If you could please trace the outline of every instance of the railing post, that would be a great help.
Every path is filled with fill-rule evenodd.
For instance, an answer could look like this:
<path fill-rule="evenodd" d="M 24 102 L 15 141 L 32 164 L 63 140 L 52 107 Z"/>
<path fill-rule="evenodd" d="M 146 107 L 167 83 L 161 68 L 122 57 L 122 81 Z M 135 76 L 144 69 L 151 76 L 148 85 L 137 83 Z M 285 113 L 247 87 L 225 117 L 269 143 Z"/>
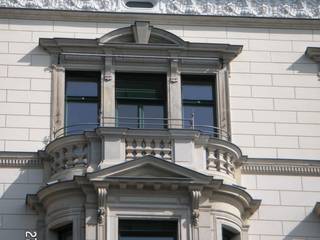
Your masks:
<path fill-rule="evenodd" d="M 192 112 L 191 117 L 191 122 L 193 131 L 195 126 L 194 121 L 194 112 Z"/>

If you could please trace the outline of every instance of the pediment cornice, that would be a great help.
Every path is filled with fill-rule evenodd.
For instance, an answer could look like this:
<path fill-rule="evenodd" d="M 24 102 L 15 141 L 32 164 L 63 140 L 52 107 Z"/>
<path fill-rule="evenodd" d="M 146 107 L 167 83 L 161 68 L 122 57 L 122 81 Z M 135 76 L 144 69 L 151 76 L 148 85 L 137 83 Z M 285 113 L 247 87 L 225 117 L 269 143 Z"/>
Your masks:
<path fill-rule="evenodd" d="M 192 170 L 159 158 L 152 156 L 145 156 L 138 159 L 132 160 L 100 170 L 96 172 L 86 174 L 89 181 L 98 182 L 104 181 L 113 182 L 118 182 L 127 183 L 131 182 L 150 183 L 161 183 L 184 184 L 207 185 L 212 181 L 212 177 L 200 173 Z"/>
<path fill-rule="evenodd" d="M 55 55 L 86 57 L 98 58 L 107 57 L 134 58 L 148 57 L 158 59 L 185 59 L 188 61 L 199 62 L 199 60 L 212 63 L 220 62 L 227 63 L 236 57 L 242 50 L 243 45 L 236 45 L 217 43 L 196 43 L 185 41 L 179 37 L 165 30 L 151 26 L 149 22 L 145 21 L 136 21 L 134 25 L 118 29 L 108 33 L 97 39 L 52 38 L 39 38 L 39 46 L 49 53 Z"/>

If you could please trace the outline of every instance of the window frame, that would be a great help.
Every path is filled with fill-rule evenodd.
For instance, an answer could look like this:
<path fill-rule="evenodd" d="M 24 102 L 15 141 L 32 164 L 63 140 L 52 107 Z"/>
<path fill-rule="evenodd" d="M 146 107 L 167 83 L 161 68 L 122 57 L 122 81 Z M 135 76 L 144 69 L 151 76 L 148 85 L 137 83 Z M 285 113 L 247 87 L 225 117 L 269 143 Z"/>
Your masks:
<path fill-rule="evenodd" d="M 64 93 L 65 91 L 64 102 L 64 134 L 69 136 L 68 132 L 68 128 L 74 126 L 72 125 L 68 125 L 68 103 L 84 103 L 82 104 L 89 103 L 93 103 L 97 104 L 97 116 L 96 123 L 86 123 L 90 126 L 87 126 L 91 129 L 90 125 L 96 125 L 97 128 L 100 124 L 101 105 L 101 101 L 103 101 L 102 97 L 101 99 L 101 72 L 92 70 L 65 70 L 65 82 L 64 86 L 65 88 Z M 73 81 L 68 79 L 68 73 L 70 74 L 74 74 L 76 75 L 81 73 L 79 72 L 83 72 L 93 76 L 87 76 L 84 77 L 80 80 L 74 81 L 77 82 L 96 82 L 97 86 L 97 96 L 68 96 L 67 91 L 67 87 L 68 81 Z M 86 126 L 84 126 L 84 130 L 73 130 L 76 131 L 82 132 L 86 131 Z M 95 77 L 97 77 L 95 80 L 91 80 Z M 74 133 L 69 134 L 73 136 Z M 100 76 L 99 79 L 97 76 Z M 75 78 L 74 76 L 71 78 Z"/>
<path fill-rule="evenodd" d="M 119 104 L 128 105 L 132 105 L 137 106 L 137 128 L 142 129 L 159 129 L 158 127 L 152 128 L 154 127 L 146 127 L 145 124 L 146 119 L 144 117 L 144 106 L 148 106 L 155 105 L 163 107 L 163 123 L 162 123 L 164 130 L 168 125 L 166 120 L 168 115 L 168 110 L 167 85 L 166 80 L 167 82 L 167 72 L 133 72 L 134 74 L 141 75 L 146 74 L 150 75 L 155 74 L 159 75 L 158 80 L 161 78 L 160 75 L 163 75 L 163 83 L 161 88 L 163 99 L 152 99 L 146 98 L 148 99 L 140 98 L 117 98 L 117 80 L 118 82 L 117 74 L 128 74 L 132 73 L 132 72 L 116 71 L 115 74 L 115 89 L 116 93 L 115 98 L 115 109 L 116 127 L 119 127 L 120 122 L 119 121 L 119 117 L 118 106 Z M 145 80 L 138 80 L 141 81 L 147 81 Z M 129 79 L 124 81 L 130 81 Z"/>
<path fill-rule="evenodd" d="M 116 30 L 106 34 L 98 39 L 71 39 L 63 38 L 58 41 L 54 38 L 43 38 L 39 39 L 39 45 L 52 55 L 53 62 L 57 65 L 52 66 L 53 92 L 53 101 L 51 115 L 51 139 L 54 139 L 54 132 L 58 129 L 64 127 L 64 88 L 64 69 L 71 69 L 102 70 L 101 93 L 101 101 L 102 125 L 108 127 L 115 127 L 116 110 L 114 84 L 115 84 L 115 71 L 140 72 L 167 72 L 167 115 L 169 128 L 182 128 L 181 120 L 175 119 L 182 119 L 181 86 L 181 74 L 204 74 L 213 73 L 216 77 L 216 113 L 216 127 L 222 130 L 218 137 L 225 140 L 230 141 L 231 137 L 229 97 L 228 81 L 230 69 L 229 63 L 243 50 L 241 45 L 187 42 L 167 31 L 153 27 L 147 22 L 136 22 L 134 25 Z M 67 53 L 73 52 L 75 48 L 80 48 L 76 56 Z M 158 38 L 157 42 L 148 43 L 148 39 Z M 146 55 L 146 59 L 140 56 Z M 93 47 L 88 50 L 88 46 Z M 95 54 L 98 52 L 103 54 Z"/>
<path fill-rule="evenodd" d="M 198 74 L 194 73 L 190 74 L 191 73 L 187 74 L 182 73 L 181 76 L 181 89 L 182 95 L 181 99 L 182 103 L 182 109 L 181 107 L 183 119 L 188 119 L 188 117 L 184 116 L 184 106 L 188 106 L 211 107 L 213 111 L 212 121 L 213 119 L 212 127 L 217 127 L 217 115 L 218 117 L 217 105 L 216 74 L 212 73 L 208 74 Z M 211 84 L 207 84 L 207 85 L 211 85 L 212 89 L 212 100 L 205 100 L 199 99 L 201 100 L 191 99 L 185 99 L 183 96 L 183 86 L 186 85 L 192 85 L 192 84 L 189 83 L 194 83 L 193 85 L 199 85 L 206 85 L 206 83 L 210 83 L 212 80 Z M 191 79 L 183 80 L 184 76 L 189 77 L 204 77 L 208 79 L 202 80 Z"/>

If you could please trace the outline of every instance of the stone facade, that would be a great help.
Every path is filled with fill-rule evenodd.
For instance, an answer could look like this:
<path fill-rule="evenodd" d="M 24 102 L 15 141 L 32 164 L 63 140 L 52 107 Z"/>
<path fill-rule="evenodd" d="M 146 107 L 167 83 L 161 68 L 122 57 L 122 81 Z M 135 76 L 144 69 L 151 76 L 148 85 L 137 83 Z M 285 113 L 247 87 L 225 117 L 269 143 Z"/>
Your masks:
<path fill-rule="evenodd" d="M 195 43 L 241 45 L 243 50 L 226 67 L 228 86 L 231 134 L 231 142 L 203 139 L 196 133 L 161 132 L 156 133 L 121 131 L 117 128 L 112 132 L 99 132 L 83 136 L 79 139 L 63 138 L 54 141 L 52 135 L 55 86 L 53 85 L 55 57 L 39 45 L 39 39 L 70 38 L 90 40 L 100 38 L 117 29 L 129 27 L 136 21 L 146 21 L 142 15 L 108 16 L 108 22 L 99 17 L 93 22 L 94 14 L 90 15 L 90 20 L 82 19 L 78 21 L 66 15 L 44 20 L 43 16 L 25 15 L 2 16 L 0 22 L 0 239 L 25 239 L 25 231 L 36 231 L 40 239 L 56 239 L 49 230 L 61 225 L 65 217 L 74 223 L 73 239 L 117 239 L 117 232 L 109 230 L 117 224 L 118 215 L 158 217 L 179 216 L 181 220 L 180 240 L 193 239 L 221 239 L 221 226 L 228 223 L 241 234 L 241 240 L 271 240 L 290 239 L 317 240 L 319 236 L 320 217 L 314 209 L 320 198 L 319 178 L 320 158 L 320 96 L 319 63 L 305 55 L 307 47 L 320 48 L 319 20 L 301 20 L 301 24 L 294 19 L 277 22 L 273 19 L 260 20 L 255 24 L 254 19 L 237 21 L 226 16 L 214 23 L 215 18 L 191 17 L 182 24 L 180 19 L 185 16 L 164 16 L 159 20 L 156 15 L 150 15 L 150 25 L 169 32 L 184 41 Z M 165 185 L 156 182 L 140 183 L 126 182 L 107 184 L 113 173 L 117 178 L 122 170 L 125 176 L 141 176 L 164 173 L 161 177 L 175 177 L 188 178 L 187 185 L 183 182 Z M 155 165 L 144 169 L 152 160 L 137 160 L 137 165 L 127 165 L 136 171 L 111 168 L 116 164 L 130 164 L 134 152 L 141 157 L 151 154 L 166 159 L 165 163 L 155 161 Z M 65 203 L 58 198 L 64 199 L 74 209 L 66 214 L 58 211 Z M 164 148 L 156 148 L 152 141 L 163 140 Z M 73 184 L 58 186 L 57 181 L 74 180 Z M 148 152 L 142 153 L 142 140 L 148 148 Z M 134 196 L 132 188 L 139 191 L 140 197 Z M 68 155 L 68 151 L 78 153 L 77 157 Z M 140 148 L 134 147 L 133 141 L 140 142 Z M 217 161 L 227 168 L 217 168 Z M 204 175 L 214 177 L 211 183 Z M 65 163 L 69 164 L 71 170 L 64 168 Z M 137 209 L 132 209 L 132 205 L 138 205 Z M 252 22 L 247 27 L 245 21 Z M 142 206 L 148 206 L 149 212 Z M 86 204 L 86 211 L 81 209 Z M 231 162 L 228 153 L 233 157 Z"/>

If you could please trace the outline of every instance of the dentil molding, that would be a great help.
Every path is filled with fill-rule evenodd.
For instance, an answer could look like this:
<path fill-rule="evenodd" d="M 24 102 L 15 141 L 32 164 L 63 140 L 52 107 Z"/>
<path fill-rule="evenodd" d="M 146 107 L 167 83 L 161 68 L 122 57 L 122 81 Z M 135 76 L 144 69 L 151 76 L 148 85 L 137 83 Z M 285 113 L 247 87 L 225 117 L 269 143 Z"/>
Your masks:
<path fill-rule="evenodd" d="M 271 159 L 248 159 L 243 162 L 241 173 L 244 174 L 267 174 L 272 175 L 270 174 L 279 175 L 300 175 L 307 176 L 311 175 L 311 176 L 320 174 L 320 161 L 314 160 L 301 160 Z"/>

